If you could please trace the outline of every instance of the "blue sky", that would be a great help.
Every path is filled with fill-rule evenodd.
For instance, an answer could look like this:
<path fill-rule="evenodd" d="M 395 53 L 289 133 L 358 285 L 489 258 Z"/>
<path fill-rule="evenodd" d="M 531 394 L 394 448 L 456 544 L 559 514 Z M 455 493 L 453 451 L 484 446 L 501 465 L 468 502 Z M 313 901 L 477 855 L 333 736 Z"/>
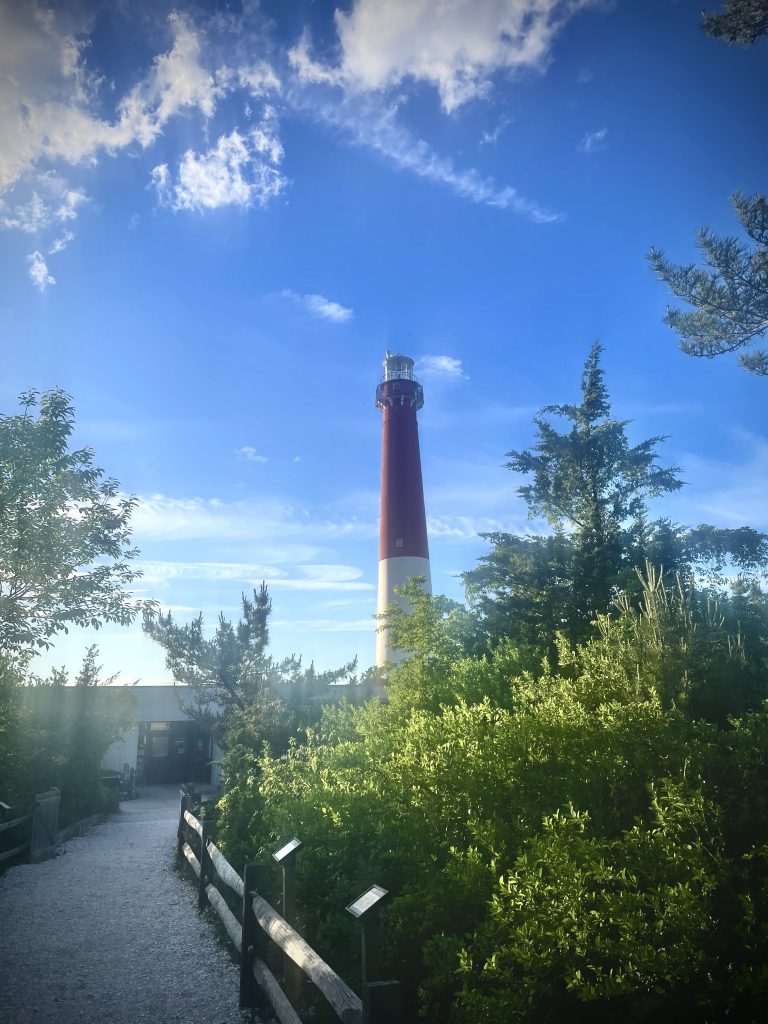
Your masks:
<path fill-rule="evenodd" d="M 592 342 L 600 338 L 615 415 L 631 419 L 631 439 L 668 433 L 661 457 L 680 466 L 688 486 L 657 510 L 682 522 L 768 527 L 765 382 L 740 370 L 732 357 L 698 361 L 682 354 L 661 319 L 669 296 L 644 257 L 653 244 L 680 262 L 695 260 L 695 228 L 737 233 L 729 195 L 766 191 L 767 40 L 746 50 L 710 40 L 699 27 L 700 2 L 551 0 L 383 0 L 180 5 L 151 2 L 33 4 L 0 2 L 0 410 L 13 413 L 20 390 L 62 386 L 75 398 L 78 443 L 93 445 L 103 468 L 139 499 L 134 531 L 145 575 L 138 590 L 184 617 L 237 613 L 240 592 L 266 578 L 273 598 L 272 648 L 330 668 L 357 653 L 362 668 L 373 663 L 380 425 L 373 398 L 385 348 L 412 354 L 425 389 L 421 438 L 434 590 L 461 597 L 457 575 L 484 553 L 483 529 L 537 530 L 515 492 L 521 481 L 502 468 L 506 451 L 531 443 L 533 415 L 542 404 L 577 399 L 580 370 Z M 46 663 L 77 665 L 87 642 L 98 639 L 105 671 L 145 682 L 167 679 L 162 654 L 136 628 L 62 637 Z"/>

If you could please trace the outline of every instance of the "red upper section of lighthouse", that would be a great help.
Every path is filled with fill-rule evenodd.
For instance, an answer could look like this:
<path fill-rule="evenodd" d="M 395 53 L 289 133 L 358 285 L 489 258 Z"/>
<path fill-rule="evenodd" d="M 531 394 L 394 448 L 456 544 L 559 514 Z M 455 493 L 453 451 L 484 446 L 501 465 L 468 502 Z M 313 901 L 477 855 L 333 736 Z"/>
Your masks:
<path fill-rule="evenodd" d="M 423 389 L 413 375 L 413 360 L 408 357 L 387 353 L 384 378 L 377 387 L 376 404 L 383 412 L 380 548 L 380 559 L 405 556 L 429 557 L 416 411 L 423 406 Z"/>

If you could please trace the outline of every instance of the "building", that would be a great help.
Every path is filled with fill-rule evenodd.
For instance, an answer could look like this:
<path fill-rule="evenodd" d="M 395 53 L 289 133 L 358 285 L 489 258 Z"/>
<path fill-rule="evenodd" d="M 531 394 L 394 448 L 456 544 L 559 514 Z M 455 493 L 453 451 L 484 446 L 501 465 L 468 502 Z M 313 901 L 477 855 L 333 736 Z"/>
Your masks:
<path fill-rule="evenodd" d="M 102 767 L 121 771 L 125 765 L 136 770 L 136 780 L 139 785 L 188 782 L 220 784 L 221 774 L 219 763 L 223 755 L 213 740 L 210 731 L 200 727 L 183 709 L 190 688 L 175 685 L 145 686 L 138 685 L 128 688 L 137 701 L 137 710 L 133 727 L 127 730 L 121 739 L 112 744 L 103 758 Z M 103 688 L 102 693 L 109 692 L 108 688 Z"/>
<path fill-rule="evenodd" d="M 424 577 L 426 591 L 431 593 L 431 579 L 418 431 L 417 413 L 424 403 L 423 388 L 413 374 L 414 360 L 406 356 L 387 352 L 384 362 L 384 375 L 376 389 L 376 404 L 383 414 L 380 539 L 378 583 L 378 614 L 384 613 L 391 602 L 395 602 L 407 610 L 404 601 L 395 591 L 413 577 Z M 376 664 L 379 668 L 402 659 L 404 653 L 392 648 L 388 628 L 381 625 L 377 631 Z"/>

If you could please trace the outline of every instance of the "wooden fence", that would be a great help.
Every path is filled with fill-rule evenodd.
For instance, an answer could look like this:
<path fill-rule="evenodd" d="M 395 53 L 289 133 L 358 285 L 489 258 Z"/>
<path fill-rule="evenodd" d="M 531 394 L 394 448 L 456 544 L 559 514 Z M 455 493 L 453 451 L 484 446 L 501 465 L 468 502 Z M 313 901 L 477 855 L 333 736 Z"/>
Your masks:
<path fill-rule="evenodd" d="M 2 804 L 2 820 L 0 820 L 0 863 L 23 856 L 28 856 L 33 863 L 43 860 L 52 855 L 57 845 L 58 814 L 60 799 L 59 789 L 53 789 L 35 796 L 32 806 L 28 808 L 12 807 Z"/>
<path fill-rule="evenodd" d="M 81 832 L 86 828 L 104 820 L 105 815 L 100 813 L 78 821 L 60 831 L 58 824 L 61 793 L 56 787 L 36 795 L 30 807 L 15 806 L 11 808 L 0 800 L 0 865 L 7 861 L 25 856 L 34 864 L 54 855 L 57 846 Z M 101 777 L 102 785 L 118 793 L 119 798 L 136 799 L 135 770 L 125 764 L 122 772 L 117 771 L 103 772 Z"/>
<path fill-rule="evenodd" d="M 198 908 L 210 906 L 217 914 L 240 956 L 240 1008 L 253 1008 L 259 1003 L 259 990 L 266 997 L 281 1024 L 301 1024 L 301 1020 L 287 995 L 266 963 L 270 941 L 284 953 L 283 981 L 290 992 L 295 988 L 296 975 L 304 975 L 313 983 L 343 1024 L 391 1024 L 401 1019 L 399 982 L 375 979 L 375 919 L 370 920 L 372 927 L 363 931 L 363 997 L 358 996 L 306 942 L 290 923 L 273 909 L 259 892 L 264 889 L 268 868 L 264 865 L 247 865 L 241 878 L 215 845 L 216 833 L 215 817 L 205 817 L 205 808 L 201 809 L 202 821 L 191 813 L 195 794 L 187 787 L 182 786 L 177 849 L 179 860 L 186 859 L 198 878 Z M 292 915 L 292 871 L 286 871 L 283 864 L 283 913 Z M 215 884 L 216 879 L 240 899 L 240 918 L 234 913 Z M 292 852 L 302 845 L 294 840 Z M 368 962 L 366 966 L 366 937 Z"/>

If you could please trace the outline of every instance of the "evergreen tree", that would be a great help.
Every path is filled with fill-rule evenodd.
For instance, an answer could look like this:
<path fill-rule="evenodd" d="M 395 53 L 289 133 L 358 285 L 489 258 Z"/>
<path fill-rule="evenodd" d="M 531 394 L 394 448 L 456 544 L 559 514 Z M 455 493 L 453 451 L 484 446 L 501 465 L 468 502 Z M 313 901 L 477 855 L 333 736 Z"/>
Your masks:
<path fill-rule="evenodd" d="M 170 612 L 164 615 L 151 608 L 145 611 L 143 628 L 145 633 L 160 644 L 166 652 L 166 664 L 177 682 L 190 685 L 193 703 L 184 709 L 190 716 L 211 728 L 217 741 L 226 747 L 238 742 L 257 747 L 267 738 L 277 750 L 286 747 L 289 736 L 304 725 L 307 718 L 320 717 L 320 703 L 316 698 L 326 692 L 329 685 L 351 675 L 356 662 L 325 673 L 317 673 L 312 664 L 305 670 L 296 656 L 276 661 L 268 652 L 269 637 L 268 620 L 272 608 L 266 585 L 254 591 L 252 599 L 242 594 L 242 617 L 235 625 L 221 614 L 212 639 L 205 639 L 202 612 L 188 624 L 176 624 Z"/>
<path fill-rule="evenodd" d="M 555 532 L 541 536 L 518 536 L 505 533 L 483 534 L 493 546 L 475 568 L 463 574 L 468 600 L 479 617 L 480 646 L 508 637 L 518 643 L 539 648 L 556 657 L 555 633 L 562 632 L 574 643 L 588 637 L 595 615 L 609 612 L 617 595 L 627 593 L 635 602 L 642 596 L 638 576 L 648 563 L 663 570 L 668 578 L 679 577 L 683 586 L 701 591 L 701 600 L 718 599 L 723 614 L 738 632 L 738 620 L 762 630 L 767 602 L 760 588 L 768 566 L 768 536 L 748 527 L 721 528 L 705 524 L 690 529 L 664 518 L 650 520 L 646 500 L 681 488 L 676 468 L 660 468 L 655 459 L 661 435 L 631 447 L 626 436 L 627 421 L 611 419 L 610 402 L 600 364 L 600 345 L 594 345 L 582 376 L 582 404 L 546 406 L 536 420 L 538 440 L 531 450 L 508 452 L 509 469 L 532 476 L 532 481 L 518 489 L 528 505 L 530 515 L 546 518 Z M 563 434 L 544 416 L 561 416 L 573 425 Z M 724 592 L 730 588 L 740 611 Z M 466 642 L 468 651 L 479 645 Z"/>
<path fill-rule="evenodd" d="M 675 264 L 667 260 L 661 250 L 653 248 L 648 257 L 651 267 L 670 288 L 674 295 L 696 308 L 689 312 L 668 307 L 664 321 L 680 335 L 680 349 L 689 354 L 708 358 L 745 348 L 768 331 L 768 205 L 763 195 L 748 197 L 737 192 L 732 199 L 742 227 L 755 244 L 752 249 L 734 237 L 719 237 L 705 227 L 697 232 L 697 244 L 705 259 L 705 266 Z M 768 377 L 768 351 L 758 348 L 740 355 L 739 362 L 748 371 Z"/>
<path fill-rule="evenodd" d="M 747 46 L 752 44 L 760 37 L 768 33 L 768 0 L 728 0 L 720 13 L 703 12 L 703 23 L 705 31 L 714 38 Z"/>
<path fill-rule="evenodd" d="M 627 421 L 612 419 L 609 398 L 600 361 L 602 347 L 595 342 L 584 367 L 581 384 L 582 403 L 546 406 L 535 420 L 538 440 L 530 450 L 508 452 L 507 468 L 533 478 L 517 490 L 527 503 L 530 518 L 544 517 L 556 530 L 554 537 L 523 538 L 500 534 L 487 535 L 495 549 L 482 560 L 481 567 L 463 575 L 471 599 L 487 617 L 492 602 L 505 616 L 523 618 L 523 632 L 552 637 L 555 630 L 564 630 L 574 639 L 580 638 L 597 613 L 608 610 L 614 595 L 630 581 L 636 563 L 627 550 L 628 528 L 644 523 L 646 500 L 681 488 L 676 469 L 658 466 L 656 448 L 665 437 L 658 435 L 631 447 L 626 435 Z M 571 429 L 563 434 L 548 418 L 554 416 L 570 421 Z"/>

